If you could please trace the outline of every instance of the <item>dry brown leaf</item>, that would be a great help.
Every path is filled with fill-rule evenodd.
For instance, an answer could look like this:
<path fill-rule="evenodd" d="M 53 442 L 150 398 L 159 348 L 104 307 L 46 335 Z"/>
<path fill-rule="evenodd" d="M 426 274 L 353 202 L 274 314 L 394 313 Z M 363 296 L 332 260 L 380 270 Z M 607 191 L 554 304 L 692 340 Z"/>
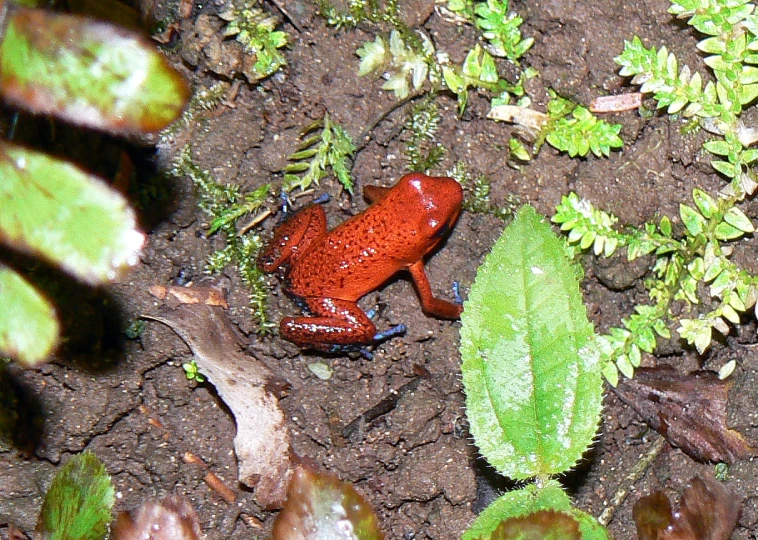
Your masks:
<path fill-rule="evenodd" d="M 659 491 L 640 499 L 634 505 L 633 514 L 639 540 L 729 540 L 739 518 L 741 502 L 734 495 L 715 479 L 695 477 L 681 498 L 679 512 L 672 514 L 670 503 L 667 497 Z"/>
<path fill-rule="evenodd" d="M 214 288 L 208 287 L 186 287 L 155 285 L 148 288 L 148 292 L 156 298 L 166 301 L 169 305 L 173 304 L 203 304 L 211 306 L 218 306 L 228 310 L 228 304 L 222 292 Z"/>
<path fill-rule="evenodd" d="M 200 371 L 216 388 L 220 396 L 235 416 L 237 431 L 234 444 L 239 466 L 238 477 L 240 482 L 256 489 L 255 494 L 258 503 L 268 509 L 281 507 L 286 497 L 287 485 L 292 474 L 290 457 L 290 435 L 274 389 L 282 387 L 282 382 L 274 376 L 266 366 L 255 358 L 241 352 L 241 341 L 221 308 L 200 303 L 161 307 L 158 312 L 144 317 L 162 322 L 172 328 L 187 344 L 193 352 Z"/>
<path fill-rule="evenodd" d="M 705 372 L 683 375 L 668 367 L 637 369 L 633 379 L 623 379 L 615 390 L 621 399 L 637 411 L 649 425 L 661 433 L 672 445 L 680 448 L 692 458 L 702 462 L 710 461 L 731 463 L 735 460 L 750 457 L 755 451 L 739 432 L 727 426 L 727 399 L 731 382 L 719 380 L 715 373 Z"/>

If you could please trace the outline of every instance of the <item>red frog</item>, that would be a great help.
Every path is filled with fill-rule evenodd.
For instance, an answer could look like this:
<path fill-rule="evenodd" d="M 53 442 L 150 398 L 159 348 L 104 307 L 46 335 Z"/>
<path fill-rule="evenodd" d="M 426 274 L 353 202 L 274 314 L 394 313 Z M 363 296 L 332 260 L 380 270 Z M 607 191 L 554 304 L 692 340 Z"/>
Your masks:
<path fill-rule="evenodd" d="M 370 344 L 404 331 L 402 324 L 378 335 L 370 317 L 356 304 L 359 299 L 379 286 L 400 270 L 408 269 L 415 283 L 424 313 L 447 319 L 458 319 L 462 311 L 462 305 L 437 298 L 433 295 L 424 267 L 424 257 L 445 237 L 456 221 L 461 210 L 462 190 L 458 182 L 449 177 L 432 177 L 419 173 L 405 174 L 392 188 L 366 186 L 363 194 L 372 205 L 328 232 L 325 213 L 320 205 L 311 205 L 295 213 L 276 229 L 273 240 L 260 257 L 259 264 L 264 272 L 273 272 L 284 266 L 283 291 L 308 312 L 309 316 L 284 318 L 280 325 L 280 336 L 298 345 L 328 351 L 337 351 Z"/>

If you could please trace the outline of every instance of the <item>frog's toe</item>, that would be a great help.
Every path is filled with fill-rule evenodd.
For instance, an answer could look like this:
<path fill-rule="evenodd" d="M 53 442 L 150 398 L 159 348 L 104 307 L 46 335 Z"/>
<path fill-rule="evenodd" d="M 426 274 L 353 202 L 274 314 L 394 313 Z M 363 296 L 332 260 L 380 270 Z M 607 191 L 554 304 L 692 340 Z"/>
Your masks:
<path fill-rule="evenodd" d="M 458 281 L 454 281 L 452 285 L 452 290 L 454 298 L 454 303 L 461 305 L 463 304 L 463 300 L 460 294 L 460 284 Z"/>
<path fill-rule="evenodd" d="M 404 324 L 399 324 L 382 332 L 377 333 L 373 338 L 374 342 L 378 342 L 383 341 L 396 336 L 401 335 L 405 333 L 407 329 Z"/>

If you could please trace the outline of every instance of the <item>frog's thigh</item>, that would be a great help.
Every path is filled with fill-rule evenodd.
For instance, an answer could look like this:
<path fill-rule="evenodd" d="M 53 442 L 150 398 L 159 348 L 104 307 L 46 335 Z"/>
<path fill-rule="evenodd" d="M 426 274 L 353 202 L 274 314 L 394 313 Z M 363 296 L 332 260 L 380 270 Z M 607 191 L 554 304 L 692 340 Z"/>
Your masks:
<path fill-rule="evenodd" d="M 304 300 L 310 311 L 314 316 L 310 317 L 284 318 L 280 325 L 280 333 L 283 338 L 297 343 L 312 344 L 355 344 L 372 342 L 377 329 L 374 324 L 355 302 L 343 300 L 326 298 L 305 298 Z"/>

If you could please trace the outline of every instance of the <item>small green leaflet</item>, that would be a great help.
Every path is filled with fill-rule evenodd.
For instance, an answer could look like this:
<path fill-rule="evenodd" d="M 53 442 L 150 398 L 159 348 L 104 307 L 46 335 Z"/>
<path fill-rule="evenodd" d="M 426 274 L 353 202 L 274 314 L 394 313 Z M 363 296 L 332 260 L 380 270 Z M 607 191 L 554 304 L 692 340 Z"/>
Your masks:
<path fill-rule="evenodd" d="M 145 237 L 136 230 L 135 215 L 123 197 L 96 178 L 71 165 L 40 153 L 5 143 L 0 143 L 0 209 L 0 240 L 16 248 L 42 256 L 90 284 L 94 284 L 114 278 L 118 270 L 137 262 L 137 255 Z"/>
<path fill-rule="evenodd" d="M 111 510 L 115 500 L 114 491 L 111 480 L 102 463 L 93 453 L 84 452 L 75 456 L 57 473 L 46 494 L 36 528 L 37 538 L 44 540 L 102 540 L 107 537 L 109 524 L 111 520 Z"/>
<path fill-rule="evenodd" d="M 588 322 L 577 279 L 566 257 L 562 243 L 533 208 L 525 205 L 499 239 L 478 271 L 462 316 L 461 343 L 463 381 L 467 397 L 466 406 L 473 436 L 482 454 L 499 472 L 513 479 L 559 474 L 570 469 L 590 445 L 597 429 L 602 403 L 602 383 L 599 353 L 594 345 L 592 324 Z"/>
<path fill-rule="evenodd" d="M 186 83 L 154 47 L 138 35 L 109 24 L 82 17 L 55 14 L 45 10 L 9 8 L 8 24 L 0 46 L 0 92 L 15 104 L 39 113 L 52 114 L 82 125 L 119 132 L 153 132 L 164 128 L 181 114 L 189 94 Z"/>
<path fill-rule="evenodd" d="M 34 364 L 43 360 L 51 353 L 58 340 L 59 328 L 54 308 L 28 283 L 15 272 L 0 264 L 0 303 L 3 307 L 0 317 L 0 355 L 8 355 L 27 365 Z"/>

